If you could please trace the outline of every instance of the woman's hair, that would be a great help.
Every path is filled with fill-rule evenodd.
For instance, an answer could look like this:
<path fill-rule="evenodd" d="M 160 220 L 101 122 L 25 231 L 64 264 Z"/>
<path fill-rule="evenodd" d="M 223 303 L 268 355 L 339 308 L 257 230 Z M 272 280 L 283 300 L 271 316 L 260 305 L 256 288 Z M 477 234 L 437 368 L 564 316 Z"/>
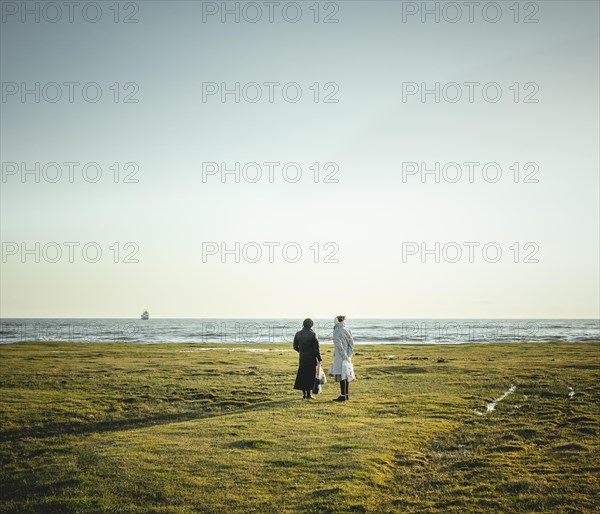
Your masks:
<path fill-rule="evenodd" d="M 336 317 L 339 322 L 343 322 L 345 320 L 346 316 L 342 315 L 340 315 Z"/>
<path fill-rule="evenodd" d="M 313 325 L 313 321 L 309 318 L 308 318 L 303 321 L 303 327 L 306 328 L 311 328 Z"/>

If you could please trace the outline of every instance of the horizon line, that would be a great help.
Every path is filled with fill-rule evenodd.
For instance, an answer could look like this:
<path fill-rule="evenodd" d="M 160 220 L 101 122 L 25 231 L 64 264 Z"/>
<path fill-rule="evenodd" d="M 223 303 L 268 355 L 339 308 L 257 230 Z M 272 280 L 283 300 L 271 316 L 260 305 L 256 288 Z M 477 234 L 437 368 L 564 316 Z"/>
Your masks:
<path fill-rule="evenodd" d="M 99 320 L 104 319 L 135 320 L 145 321 L 160 320 L 169 320 L 174 319 L 187 320 L 220 319 L 224 320 L 239 319 L 246 319 L 250 320 L 263 319 L 283 320 L 298 319 L 305 318 L 296 316 L 284 317 L 265 317 L 261 316 L 253 317 L 153 317 L 148 320 L 143 320 L 139 317 L 46 317 L 18 316 L 6 317 L 0 316 L 0 320 L 15 319 L 95 319 Z M 448 317 L 450 318 L 432 316 L 434 317 L 358 317 L 346 318 L 349 320 L 371 320 L 375 319 L 382 320 L 426 320 L 430 319 L 451 320 L 468 320 L 472 319 L 487 320 L 571 320 L 596 320 L 600 322 L 600 318 L 576 317 L 550 317 L 546 318 L 524 317 Z M 313 319 L 329 319 L 328 317 L 316 316 Z"/>

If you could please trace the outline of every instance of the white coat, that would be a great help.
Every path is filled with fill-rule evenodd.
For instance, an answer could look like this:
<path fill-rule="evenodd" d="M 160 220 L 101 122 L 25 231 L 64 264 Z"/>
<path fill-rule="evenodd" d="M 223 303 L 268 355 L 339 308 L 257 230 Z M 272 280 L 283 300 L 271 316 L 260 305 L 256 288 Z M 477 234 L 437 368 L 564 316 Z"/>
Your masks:
<path fill-rule="evenodd" d="M 330 375 L 342 375 L 342 362 L 350 358 L 353 354 L 354 344 L 353 338 L 350 331 L 345 328 L 345 321 L 339 322 L 336 317 L 334 320 L 333 339 L 334 345 L 334 355 L 333 362 L 328 371 Z"/>

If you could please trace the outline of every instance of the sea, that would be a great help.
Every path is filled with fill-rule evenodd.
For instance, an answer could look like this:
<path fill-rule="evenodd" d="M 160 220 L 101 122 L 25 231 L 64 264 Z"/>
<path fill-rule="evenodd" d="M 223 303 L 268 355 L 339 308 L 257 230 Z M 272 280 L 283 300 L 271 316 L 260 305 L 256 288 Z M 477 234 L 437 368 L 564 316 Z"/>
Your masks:
<path fill-rule="evenodd" d="M 302 319 L 244 319 L 240 318 L 198 319 L 120 319 L 114 318 L 70 319 L 2 318 L 0 322 L 0 343 L 7 344 L 23 341 L 111 342 L 162 343 L 212 343 L 243 344 L 292 343 L 295 333 L 302 327 Z M 347 319 L 346 326 L 351 332 L 356 343 L 383 344 L 446 344 L 512 342 L 600 342 L 600 319 Z M 332 343 L 333 319 L 315 319 L 313 329 L 322 343 Z"/>

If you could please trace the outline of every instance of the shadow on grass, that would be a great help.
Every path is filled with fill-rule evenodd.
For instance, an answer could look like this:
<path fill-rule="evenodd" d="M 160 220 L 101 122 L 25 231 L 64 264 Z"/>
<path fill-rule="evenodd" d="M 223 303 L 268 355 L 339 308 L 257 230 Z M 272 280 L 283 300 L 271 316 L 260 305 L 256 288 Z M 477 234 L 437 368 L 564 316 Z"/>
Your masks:
<path fill-rule="evenodd" d="M 117 420 L 110 420 L 91 423 L 52 423 L 42 426 L 6 430 L 0 431 L 0 443 L 15 441 L 26 438 L 41 438 L 65 435 L 72 435 L 121 431 L 200 419 L 206 419 L 224 416 L 237 415 L 241 413 L 276 409 L 297 403 L 293 400 L 279 400 L 281 401 L 258 402 L 247 404 L 241 408 L 227 408 L 233 405 L 229 402 L 211 405 L 212 410 L 192 410 L 176 413 L 164 413 L 148 417 Z M 223 410 L 213 410 L 219 408 Z"/>
<path fill-rule="evenodd" d="M 395 365 L 391 366 L 382 366 L 378 369 L 373 370 L 369 371 L 373 374 L 390 374 L 394 375 L 407 374 L 423 373 L 427 373 L 427 370 L 424 368 L 412 365 L 402 366 L 404 365 Z"/>

